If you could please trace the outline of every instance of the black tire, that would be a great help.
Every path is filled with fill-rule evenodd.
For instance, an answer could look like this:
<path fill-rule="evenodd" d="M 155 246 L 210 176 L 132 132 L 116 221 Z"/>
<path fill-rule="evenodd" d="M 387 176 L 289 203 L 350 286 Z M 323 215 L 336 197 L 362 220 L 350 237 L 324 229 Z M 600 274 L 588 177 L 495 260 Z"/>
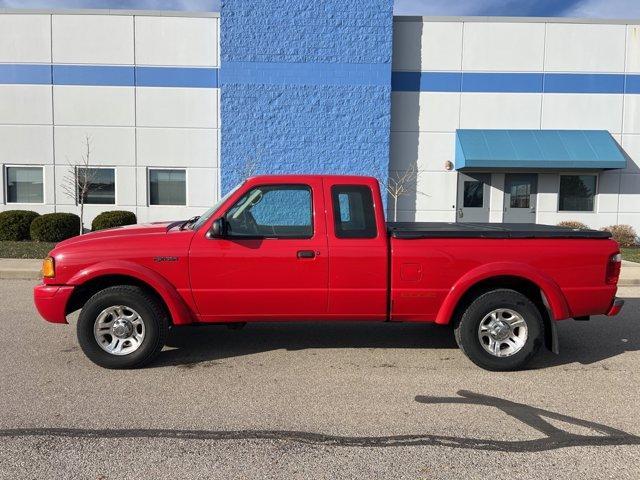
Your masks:
<path fill-rule="evenodd" d="M 471 361 L 482 368 L 493 371 L 510 371 L 522 369 L 539 351 L 544 342 L 544 324 L 540 312 L 534 303 L 524 295 L 516 291 L 508 289 L 496 289 L 485 293 L 474 300 L 467 308 L 454 329 L 456 342 L 460 348 Z M 527 338 L 520 350 L 509 356 L 499 357 L 488 352 L 483 346 L 479 337 L 479 330 L 482 320 L 493 311 L 502 308 L 509 309 L 519 314 L 525 320 L 527 329 Z"/>
<path fill-rule="evenodd" d="M 164 345 L 168 334 L 169 321 L 165 310 L 155 297 L 136 286 L 121 285 L 107 288 L 96 293 L 88 300 L 81 310 L 77 324 L 77 335 L 80 346 L 87 357 L 96 364 L 104 368 L 115 369 L 135 368 L 143 366 L 153 359 L 160 351 Z M 101 348 L 94 335 L 94 324 L 97 318 L 103 310 L 115 305 L 121 305 L 134 309 L 140 316 L 144 324 L 144 337 L 139 347 L 131 353 L 124 355 L 114 355 Z"/>

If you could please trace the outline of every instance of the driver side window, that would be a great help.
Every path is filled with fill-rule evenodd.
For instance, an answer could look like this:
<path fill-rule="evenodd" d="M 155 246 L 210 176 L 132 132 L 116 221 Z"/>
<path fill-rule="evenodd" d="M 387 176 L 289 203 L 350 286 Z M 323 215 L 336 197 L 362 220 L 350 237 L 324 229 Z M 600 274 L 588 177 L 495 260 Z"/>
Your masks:
<path fill-rule="evenodd" d="M 305 185 L 267 185 L 252 188 L 232 206 L 225 216 L 227 224 L 227 235 L 231 237 L 276 238 L 309 238 L 313 236 L 312 212 L 312 200 L 311 189 Z"/>

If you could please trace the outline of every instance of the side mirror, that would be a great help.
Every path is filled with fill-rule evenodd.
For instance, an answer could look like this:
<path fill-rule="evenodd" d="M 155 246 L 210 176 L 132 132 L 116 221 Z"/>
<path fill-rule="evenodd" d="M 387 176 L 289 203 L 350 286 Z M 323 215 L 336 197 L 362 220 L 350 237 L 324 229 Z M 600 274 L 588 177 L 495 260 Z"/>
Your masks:
<path fill-rule="evenodd" d="M 217 218 L 212 224 L 211 228 L 207 234 L 207 238 L 221 238 L 226 236 L 227 230 L 226 226 L 226 222 L 224 218 Z"/>

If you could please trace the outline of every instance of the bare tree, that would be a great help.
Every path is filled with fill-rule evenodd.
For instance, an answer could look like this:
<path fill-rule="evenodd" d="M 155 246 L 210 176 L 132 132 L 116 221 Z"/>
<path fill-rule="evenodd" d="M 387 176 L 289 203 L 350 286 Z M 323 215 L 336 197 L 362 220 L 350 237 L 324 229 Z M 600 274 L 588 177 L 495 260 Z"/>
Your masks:
<path fill-rule="evenodd" d="M 411 194 L 422 194 L 415 187 L 417 180 L 417 169 L 415 165 L 411 165 L 406 171 L 393 171 L 386 180 L 381 182 L 382 186 L 393 199 L 393 221 L 397 221 L 397 208 L 399 198 Z"/>
<path fill-rule="evenodd" d="M 85 134 L 84 149 L 80 161 L 77 165 L 68 161 L 69 169 L 62 182 L 63 193 L 74 201 L 80 207 L 80 235 L 84 234 L 84 203 L 97 173 L 95 169 L 90 168 L 91 144 L 91 138 Z"/>
<path fill-rule="evenodd" d="M 243 163 L 239 171 L 242 180 L 263 173 L 261 158 L 262 147 L 255 144 L 255 142 L 252 142 L 252 146 L 253 154 L 245 158 Z"/>

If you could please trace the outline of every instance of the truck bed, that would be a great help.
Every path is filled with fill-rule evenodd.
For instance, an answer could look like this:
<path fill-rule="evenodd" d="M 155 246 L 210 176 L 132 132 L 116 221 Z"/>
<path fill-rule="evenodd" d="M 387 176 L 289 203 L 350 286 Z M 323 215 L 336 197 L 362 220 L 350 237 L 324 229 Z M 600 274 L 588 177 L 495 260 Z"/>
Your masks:
<path fill-rule="evenodd" d="M 388 233 L 394 238 L 403 239 L 443 238 L 481 238 L 504 239 L 548 238 L 565 239 L 607 239 L 611 237 L 611 233 L 594 230 L 581 230 L 564 227 L 537 224 L 515 223 L 464 223 L 442 222 L 393 222 L 387 224 Z"/>

